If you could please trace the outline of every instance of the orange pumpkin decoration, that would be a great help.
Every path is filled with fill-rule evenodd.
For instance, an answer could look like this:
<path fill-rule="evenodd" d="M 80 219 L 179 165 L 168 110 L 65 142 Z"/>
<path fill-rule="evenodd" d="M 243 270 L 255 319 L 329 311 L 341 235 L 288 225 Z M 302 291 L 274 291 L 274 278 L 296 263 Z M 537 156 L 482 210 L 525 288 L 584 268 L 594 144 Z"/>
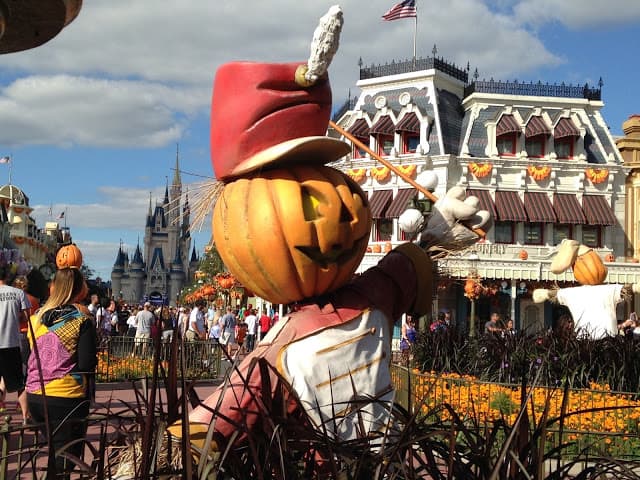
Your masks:
<path fill-rule="evenodd" d="M 382 249 L 380 244 L 378 242 L 377 244 L 373 244 L 372 248 L 372 252 L 375 253 L 381 253 Z"/>
<path fill-rule="evenodd" d="M 608 262 L 614 262 L 615 260 L 615 255 L 612 253 L 608 253 L 605 257 L 605 261 Z"/>
<path fill-rule="evenodd" d="M 58 269 L 71 268 L 81 268 L 83 261 L 83 257 L 81 252 L 79 248 L 74 244 L 69 244 L 61 247 L 58 251 L 56 255 L 56 265 Z"/>
<path fill-rule="evenodd" d="M 326 293 L 340 287 L 350 280 L 366 251 L 371 224 L 371 215 L 365 195 L 357 184 L 345 174 L 329 167 L 311 167 L 304 165 L 294 165 L 287 168 L 264 171 L 250 178 L 240 178 L 226 185 L 214 208 L 212 224 L 215 243 L 226 266 L 244 286 L 259 296 L 273 303 L 285 304 Z"/>
<path fill-rule="evenodd" d="M 522 249 L 519 253 L 519 258 L 522 260 L 527 260 L 528 258 L 528 252 L 526 250 Z"/>
<path fill-rule="evenodd" d="M 573 271 L 575 279 L 582 285 L 598 285 L 603 283 L 607 276 L 608 271 L 601 258 L 594 250 L 590 249 L 582 255 L 578 255 L 573 265 Z"/>

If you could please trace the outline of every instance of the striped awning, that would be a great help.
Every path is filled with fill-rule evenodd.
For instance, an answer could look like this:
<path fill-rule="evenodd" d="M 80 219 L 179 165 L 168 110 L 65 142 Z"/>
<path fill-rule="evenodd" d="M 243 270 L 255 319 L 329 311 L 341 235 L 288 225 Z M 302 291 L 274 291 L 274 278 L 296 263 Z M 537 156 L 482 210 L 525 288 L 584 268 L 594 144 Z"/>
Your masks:
<path fill-rule="evenodd" d="M 505 134 L 514 133 L 520 133 L 521 129 L 518 123 L 513 115 L 508 114 L 502 116 L 498 123 L 496 127 L 496 136 L 500 136 Z"/>
<path fill-rule="evenodd" d="M 385 218 L 385 212 L 391 201 L 392 197 L 392 190 L 375 190 L 371 195 L 369 199 L 369 204 L 371 213 L 373 218 Z"/>
<path fill-rule="evenodd" d="M 502 221 L 527 222 L 527 216 L 522 202 L 517 192 L 513 191 L 495 191 L 495 204 L 497 215 L 497 220 Z"/>
<path fill-rule="evenodd" d="M 467 197 L 474 196 L 478 198 L 480 207 L 483 210 L 489 211 L 494 219 L 497 217 L 497 214 L 494 202 L 489 191 L 485 190 L 467 189 L 466 194 Z"/>
<path fill-rule="evenodd" d="M 528 138 L 540 135 L 550 135 L 550 130 L 547 126 L 543 120 L 541 116 L 532 116 L 526 126 L 525 131 L 525 137 Z"/>
<path fill-rule="evenodd" d="M 567 118 L 561 118 L 554 128 L 554 138 L 557 139 L 568 137 L 575 137 L 580 136 L 580 132 L 571 119 Z"/>
<path fill-rule="evenodd" d="M 395 130 L 393 122 L 389 115 L 381 116 L 378 121 L 372 126 L 370 130 L 371 134 L 393 135 Z"/>
<path fill-rule="evenodd" d="M 613 225 L 617 224 L 617 220 L 611 207 L 603 195 L 583 195 L 583 210 L 588 224 L 597 225 Z"/>
<path fill-rule="evenodd" d="M 365 119 L 360 119 L 356 120 L 352 126 L 348 129 L 348 132 L 357 138 L 362 139 L 368 139 L 369 135 L 369 127 Z"/>
<path fill-rule="evenodd" d="M 396 131 L 401 132 L 406 132 L 410 133 L 419 134 L 420 130 L 420 121 L 415 113 L 412 112 L 407 114 L 401 119 L 396 127 Z"/>
<path fill-rule="evenodd" d="M 417 194 L 417 190 L 413 188 L 409 189 L 400 189 L 386 211 L 386 218 L 396 218 L 400 216 L 408 207 L 410 200 Z"/>
<path fill-rule="evenodd" d="M 586 224 L 586 219 L 575 194 L 554 194 L 553 201 L 553 208 L 556 214 L 559 223 L 564 224 Z"/>
<path fill-rule="evenodd" d="M 540 223 L 556 223 L 556 217 L 551 203 L 546 193 L 542 192 L 524 192 L 524 207 L 529 220 L 529 222 Z"/>

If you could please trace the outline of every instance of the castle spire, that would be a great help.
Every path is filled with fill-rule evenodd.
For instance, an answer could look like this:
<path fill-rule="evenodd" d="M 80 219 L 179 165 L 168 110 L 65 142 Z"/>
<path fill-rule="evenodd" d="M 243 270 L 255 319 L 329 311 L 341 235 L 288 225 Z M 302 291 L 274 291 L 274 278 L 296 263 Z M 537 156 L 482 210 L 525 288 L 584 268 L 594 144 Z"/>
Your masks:
<path fill-rule="evenodd" d="M 176 186 L 181 184 L 180 168 L 179 163 L 179 144 L 176 144 L 176 157 L 175 162 L 174 175 L 172 185 Z"/>

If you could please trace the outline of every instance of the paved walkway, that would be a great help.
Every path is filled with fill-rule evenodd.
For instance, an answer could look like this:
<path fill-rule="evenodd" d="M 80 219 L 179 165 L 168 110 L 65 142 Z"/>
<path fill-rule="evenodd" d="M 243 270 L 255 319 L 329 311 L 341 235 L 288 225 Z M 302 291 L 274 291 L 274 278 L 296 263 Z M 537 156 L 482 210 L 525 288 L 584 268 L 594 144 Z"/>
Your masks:
<path fill-rule="evenodd" d="M 91 414 L 106 414 L 110 412 L 122 413 L 129 410 L 129 406 L 137 404 L 136 392 L 130 383 L 100 384 L 96 387 L 96 401 Z M 9 393 L 6 399 L 6 409 L 0 418 L 0 431 L 7 431 L 7 423 L 11 426 L 14 431 L 8 435 L 9 439 L 9 452 L 17 452 L 20 440 L 25 448 L 29 445 L 33 445 L 36 437 L 31 429 L 26 429 L 21 433 L 21 415 L 17 402 L 17 395 Z M 17 478 L 24 479 L 35 478 L 31 464 L 24 467 L 18 475 L 18 456 L 10 453 L 5 471 L 0 471 L 0 478 L 12 479 Z M 111 426 L 103 433 L 100 424 L 94 424 L 89 427 L 87 438 L 97 449 L 102 434 L 115 435 L 115 427 Z M 201 381 L 196 384 L 195 391 L 200 399 L 204 399 L 212 393 L 217 385 L 217 381 Z M 163 387 L 159 389 L 156 401 L 166 405 L 166 393 Z M 46 457 L 42 455 L 38 458 L 36 468 L 42 471 L 46 464 Z M 94 457 L 87 451 L 85 458 L 89 459 Z M 20 459 L 23 464 L 27 459 L 24 454 Z M 140 382 L 138 382 L 138 388 L 142 389 Z"/>

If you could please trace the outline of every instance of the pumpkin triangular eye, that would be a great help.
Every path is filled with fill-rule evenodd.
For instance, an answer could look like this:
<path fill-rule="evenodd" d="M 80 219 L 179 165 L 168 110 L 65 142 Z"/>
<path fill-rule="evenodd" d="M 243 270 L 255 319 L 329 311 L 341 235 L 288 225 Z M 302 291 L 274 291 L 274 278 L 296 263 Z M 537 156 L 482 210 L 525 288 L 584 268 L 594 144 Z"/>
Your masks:
<path fill-rule="evenodd" d="M 349 222 L 353 221 L 353 216 L 344 203 L 341 206 L 340 217 L 340 221 L 341 223 L 345 222 Z"/>
<path fill-rule="evenodd" d="M 318 205 L 322 202 L 323 198 L 318 198 L 318 193 L 312 193 L 308 188 L 303 186 L 301 189 L 302 204 L 304 215 L 304 219 L 307 221 L 311 221 L 316 220 L 322 216 L 318 211 Z"/>

